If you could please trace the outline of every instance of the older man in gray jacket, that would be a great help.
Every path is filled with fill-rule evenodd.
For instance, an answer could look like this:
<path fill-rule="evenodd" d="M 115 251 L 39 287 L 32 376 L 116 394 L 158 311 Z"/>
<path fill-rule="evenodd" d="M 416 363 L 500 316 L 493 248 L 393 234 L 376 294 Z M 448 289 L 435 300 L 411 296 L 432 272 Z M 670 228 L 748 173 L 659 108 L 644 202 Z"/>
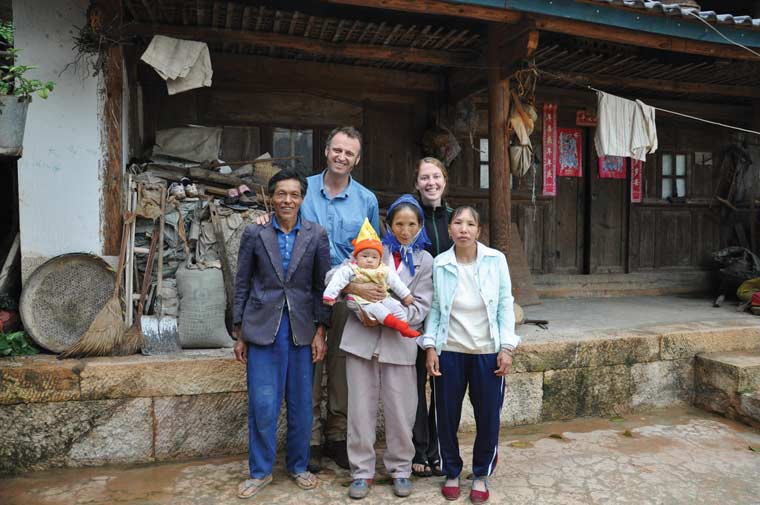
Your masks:
<path fill-rule="evenodd" d="M 250 477 L 239 486 L 238 493 L 239 498 L 251 497 L 272 481 L 272 471 L 275 455 L 277 422 L 283 395 L 286 401 L 288 430 L 287 437 L 286 467 L 297 485 L 303 489 L 313 489 L 317 484 L 317 478 L 307 470 L 312 422 L 312 391 L 313 363 L 323 360 L 326 350 L 324 335 L 330 320 L 330 309 L 321 302 L 325 275 L 330 267 L 330 248 L 326 231 L 320 225 L 301 218 L 300 207 L 307 189 L 307 180 L 296 171 L 282 170 L 270 178 L 268 190 L 275 212 L 274 218 L 265 225 L 248 225 L 241 240 L 235 289 L 234 332 L 238 340 L 234 349 L 236 360 L 247 364 L 249 435 L 249 461 Z"/>

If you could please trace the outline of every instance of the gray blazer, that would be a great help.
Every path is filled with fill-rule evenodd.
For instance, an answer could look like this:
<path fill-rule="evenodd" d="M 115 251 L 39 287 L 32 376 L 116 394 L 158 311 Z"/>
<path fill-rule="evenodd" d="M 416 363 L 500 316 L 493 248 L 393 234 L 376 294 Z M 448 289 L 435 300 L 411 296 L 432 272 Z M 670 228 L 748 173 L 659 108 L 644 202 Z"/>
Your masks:
<path fill-rule="evenodd" d="M 396 331 L 381 325 L 373 327 L 365 327 L 354 314 L 350 314 L 343 331 L 340 349 L 346 352 L 365 359 L 372 359 L 373 353 L 377 350 L 379 362 L 400 365 L 414 365 L 416 360 L 418 347 L 415 339 L 403 337 Z M 403 269 L 399 274 L 400 278 L 409 288 L 415 300 L 411 305 L 405 306 L 409 325 L 416 329 L 420 329 L 431 307 L 433 292 L 432 270 L 433 258 L 427 251 L 422 250 L 414 253 L 415 274 L 413 278 L 407 269 Z M 383 260 L 391 269 L 395 269 L 393 259 L 388 249 L 384 248 Z"/>
<path fill-rule="evenodd" d="M 318 322 L 328 327 L 332 310 L 321 302 L 325 277 L 330 265 L 330 249 L 326 231 L 318 224 L 301 218 L 301 226 L 296 236 L 288 271 L 283 272 L 281 255 L 276 232 L 271 221 L 263 226 L 253 224 L 246 227 L 241 241 L 235 287 L 234 324 L 242 324 L 242 337 L 245 342 L 266 346 L 274 342 L 283 309 L 287 303 L 292 333 L 296 345 L 311 345 Z"/>

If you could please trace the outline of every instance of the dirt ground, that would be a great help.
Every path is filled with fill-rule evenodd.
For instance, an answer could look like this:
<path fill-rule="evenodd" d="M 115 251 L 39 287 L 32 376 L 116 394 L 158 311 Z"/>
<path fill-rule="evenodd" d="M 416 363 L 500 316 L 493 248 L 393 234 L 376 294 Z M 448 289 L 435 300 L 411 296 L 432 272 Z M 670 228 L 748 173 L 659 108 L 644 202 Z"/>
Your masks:
<path fill-rule="evenodd" d="M 490 482 L 492 504 L 648 504 L 679 505 L 706 504 L 759 505 L 760 498 L 760 433 L 743 426 L 695 409 L 672 409 L 614 419 L 581 419 L 568 422 L 541 424 L 506 430 L 502 433 L 498 467 Z M 247 462 L 241 457 L 223 458 L 138 466 L 54 470 L 0 479 L 0 503 L 7 505 L 97 505 L 114 504 L 137 505 L 217 505 L 246 503 L 236 497 L 236 485 L 246 477 Z M 320 475 L 320 486 L 314 491 L 300 491 L 289 479 L 281 465 L 283 456 L 279 454 L 274 483 L 248 502 L 304 505 L 354 503 L 346 496 L 350 475 L 330 462 Z M 378 468 L 377 482 L 363 503 L 368 505 L 390 502 L 413 504 L 445 503 L 439 492 L 441 478 L 414 479 L 414 493 L 407 499 L 394 498 L 387 476 Z M 466 465 L 471 454 L 472 435 L 464 435 L 460 441 Z M 469 481 L 463 479 L 463 495 L 459 501 L 468 503 Z"/>

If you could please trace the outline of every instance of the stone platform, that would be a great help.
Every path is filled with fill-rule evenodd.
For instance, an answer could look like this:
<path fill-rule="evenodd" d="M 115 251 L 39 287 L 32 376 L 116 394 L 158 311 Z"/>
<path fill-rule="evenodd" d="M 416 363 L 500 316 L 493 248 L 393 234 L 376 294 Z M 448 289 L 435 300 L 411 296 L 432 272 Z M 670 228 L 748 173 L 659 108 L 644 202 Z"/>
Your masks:
<path fill-rule="evenodd" d="M 247 446 L 245 377 L 243 366 L 233 361 L 231 350 L 187 351 L 175 355 L 122 357 L 59 361 L 49 355 L 0 360 L 0 445 L 0 474 L 55 467 L 154 462 L 245 453 Z M 730 308 L 713 309 L 708 301 L 670 297 L 619 299 L 552 300 L 526 310 L 528 317 L 550 318 L 549 331 L 530 326 L 518 328 L 525 341 L 516 354 L 513 373 L 509 377 L 502 420 L 505 427 L 590 416 L 616 416 L 651 408 L 681 406 L 692 403 L 694 392 L 693 364 L 696 354 L 760 348 L 760 318 L 738 314 Z M 468 432 L 475 424 L 467 401 L 461 429 Z"/>

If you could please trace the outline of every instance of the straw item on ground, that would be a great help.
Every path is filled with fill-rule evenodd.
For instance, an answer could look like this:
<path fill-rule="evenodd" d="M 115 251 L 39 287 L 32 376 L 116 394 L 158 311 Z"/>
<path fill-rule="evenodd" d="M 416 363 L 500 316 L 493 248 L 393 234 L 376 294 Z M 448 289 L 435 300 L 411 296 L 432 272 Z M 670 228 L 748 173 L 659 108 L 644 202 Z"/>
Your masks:
<path fill-rule="evenodd" d="M 121 247 L 114 291 L 112 297 L 99 312 L 87 330 L 78 341 L 58 355 L 58 359 L 111 355 L 115 352 L 121 350 L 123 346 L 125 329 L 123 319 L 120 295 L 121 280 L 123 275 L 128 232 L 130 223 L 134 218 L 134 213 L 125 215 L 122 232 Z"/>

